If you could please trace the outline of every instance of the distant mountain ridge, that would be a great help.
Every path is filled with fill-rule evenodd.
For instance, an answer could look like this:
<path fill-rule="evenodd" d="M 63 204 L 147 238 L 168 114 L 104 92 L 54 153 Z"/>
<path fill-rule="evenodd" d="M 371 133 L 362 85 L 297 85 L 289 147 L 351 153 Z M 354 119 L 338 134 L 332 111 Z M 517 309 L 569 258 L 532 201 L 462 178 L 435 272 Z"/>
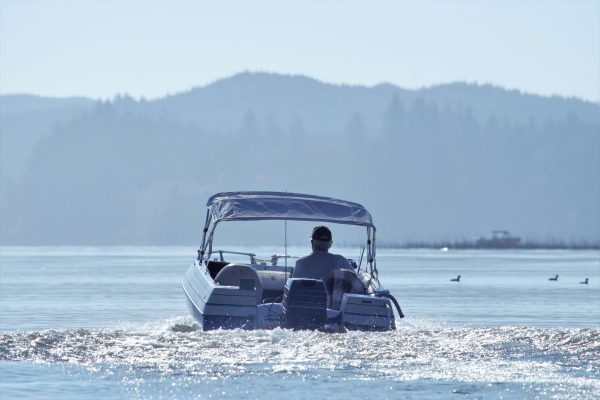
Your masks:
<path fill-rule="evenodd" d="M 598 240 L 600 236 L 600 138 L 600 105 L 572 98 L 538 96 L 486 85 L 452 83 L 409 91 L 386 83 L 373 86 L 332 85 L 308 77 L 261 73 L 242 73 L 187 91 L 147 101 L 120 95 L 106 102 L 77 97 L 64 99 L 24 95 L 2 95 L 0 103 L 0 244 L 165 244 L 190 243 L 197 230 L 197 215 L 206 196 L 221 190 L 282 189 L 335 196 L 363 202 L 382 220 L 381 230 L 388 241 L 417 240 L 458 240 L 481 235 L 502 226 L 528 239 Z"/>
<path fill-rule="evenodd" d="M 253 95 L 257 104 L 288 99 L 290 105 L 294 105 L 294 97 L 301 94 L 312 100 L 319 99 L 324 103 L 338 96 L 350 97 L 347 106 L 362 105 L 361 99 L 376 100 L 382 96 L 387 101 L 394 93 L 409 100 L 421 97 L 426 101 L 435 102 L 440 106 L 461 102 L 473 108 L 474 112 L 482 117 L 498 112 L 500 105 L 504 112 L 510 111 L 509 117 L 555 117 L 566 110 L 575 114 L 582 120 L 600 124 L 600 116 L 598 111 L 600 104 L 572 97 L 546 96 L 528 93 L 489 84 L 457 82 L 434 85 L 418 89 L 405 89 L 385 82 L 374 86 L 329 84 L 303 75 L 286 75 L 257 72 L 244 72 L 214 82 L 204 86 L 198 86 L 191 89 L 151 100 L 135 100 L 127 95 L 116 95 L 113 99 L 113 103 L 125 106 L 138 103 L 142 104 L 152 110 L 163 110 L 176 115 L 186 115 L 180 111 L 172 109 L 182 105 L 187 109 L 190 103 L 207 107 L 219 99 L 231 100 L 238 96 Z M 0 95 L 0 113 L 4 114 L 72 107 L 77 108 L 87 108 L 99 100 L 82 97 L 59 98 L 24 94 Z M 514 98 L 521 98 L 528 108 L 514 102 Z M 484 104 L 474 99 L 486 98 Z M 243 107 L 248 108 L 253 103 L 244 103 Z M 191 121 L 197 119 L 192 115 L 188 115 Z M 276 86 L 277 90 L 264 90 Z"/>
<path fill-rule="evenodd" d="M 531 118 L 541 122 L 547 119 L 562 118 L 564 113 L 572 113 L 582 120 L 600 124 L 599 105 L 578 99 L 532 95 L 489 85 L 481 85 L 461 83 L 444 84 L 416 90 L 407 90 L 388 84 L 380 84 L 372 87 L 328 84 L 303 76 L 290 76 L 262 73 L 242 73 L 229 78 L 220 80 L 208 85 L 148 102 L 141 110 L 146 109 L 145 113 L 162 112 L 179 120 L 198 123 L 202 122 L 208 127 L 217 129 L 225 116 L 220 110 L 226 110 L 240 119 L 248 109 L 252 109 L 259 118 L 267 119 L 270 114 L 276 115 L 284 126 L 290 124 L 295 118 L 315 120 L 316 124 L 304 126 L 309 131 L 318 132 L 341 128 L 334 122 L 348 119 L 351 113 L 358 111 L 362 114 L 368 127 L 375 131 L 382 129 L 378 122 L 380 110 L 388 104 L 392 96 L 397 95 L 405 105 L 421 97 L 425 103 L 435 103 L 439 108 L 455 106 L 461 104 L 470 108 L 474 116 L 483 121 L 493 115 L 499 118 L 526 121 Z M 301 115 L 297 109 L 306 110 L 307 115 Z"/>

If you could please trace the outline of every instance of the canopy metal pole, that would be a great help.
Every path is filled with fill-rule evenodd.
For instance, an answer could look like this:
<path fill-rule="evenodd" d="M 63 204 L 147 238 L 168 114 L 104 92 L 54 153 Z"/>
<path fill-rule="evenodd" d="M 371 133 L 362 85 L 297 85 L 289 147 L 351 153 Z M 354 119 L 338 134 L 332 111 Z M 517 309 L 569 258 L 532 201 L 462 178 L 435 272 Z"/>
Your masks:
<path fill-rule="evenodd" d="M 376 229 L 373 225 L 372 230 L 372 251 L 373 263 L 375 271 L 377 271 L 376 258 Z"/>
<path fill-rule="evenodd" d="M 198 256 L 197 260 L 201 262 L 202 263 L 204 257 L 205 251 L 206 235 L 209 227 L 210 221 L 210 213 L 208 210 L 206 216 L 205 221 L 205 225 L 203 231 L 202 240 L 200 248 L 198 251 Z"/>
<path fill-rule="evenodd" d="M 287 220 L 284 220 L 284 249 L 285 267 L 287 271 L 287 257 L 288 253 L 287 248 Z"/>
<path fill-rule="evenodd" d="M 212 253 L 212 245 L 214 233 L 217 225 L 218 221 L 215 221 L 213 225 L 212 224 L 212 229 L 210 229 L 210 233 L 208 236 L 207 245 L 208 249 L 207 256 L 207 261 L 209 261 L 208 258 Z"/>
<path fill-rule="evenodd" d="M 367 227 L 367 241 L 366 245 L 367 253 L 367 266 L 369 265 L 370 261 L 370 250 L 371 252 L 370 245 L 370 229 L 371 228 Z M 365 271 L 366 271 L 368 267 L 365 267 Z"/>

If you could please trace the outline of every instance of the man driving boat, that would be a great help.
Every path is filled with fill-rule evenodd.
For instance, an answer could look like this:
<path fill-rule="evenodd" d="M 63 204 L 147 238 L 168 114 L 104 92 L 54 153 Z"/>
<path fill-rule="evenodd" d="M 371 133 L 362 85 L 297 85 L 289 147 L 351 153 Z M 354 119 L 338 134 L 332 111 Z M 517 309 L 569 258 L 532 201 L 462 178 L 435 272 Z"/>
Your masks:
<path fill-rule="evenodd" d="M 347 259 L 340 255 L 328 253 L 332 243 L 332 232 L 325 226 L 318 226 L 313 229 L 311 237 L 312 254 L 298 259 L 296 262 L 292 278 L 320 279 L 332 270 L 339 269 L 347 269 L 353 271 Z"/>

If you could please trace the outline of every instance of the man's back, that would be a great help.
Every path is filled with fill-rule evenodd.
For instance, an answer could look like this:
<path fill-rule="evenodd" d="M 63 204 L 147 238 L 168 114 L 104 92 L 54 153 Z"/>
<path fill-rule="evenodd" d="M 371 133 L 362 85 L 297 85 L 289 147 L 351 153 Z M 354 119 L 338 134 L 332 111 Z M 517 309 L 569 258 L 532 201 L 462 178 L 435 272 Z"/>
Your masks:
<path fill-rule="evenodd" d="M 341 268 L 353 270 L 344 256 L 329 253 L 326 251 L 314 251 L 312 254 L 298 259 L 295 265 L 293 276 L 295 278 L 320 279 L 327 273 L 332 270 Z"/>

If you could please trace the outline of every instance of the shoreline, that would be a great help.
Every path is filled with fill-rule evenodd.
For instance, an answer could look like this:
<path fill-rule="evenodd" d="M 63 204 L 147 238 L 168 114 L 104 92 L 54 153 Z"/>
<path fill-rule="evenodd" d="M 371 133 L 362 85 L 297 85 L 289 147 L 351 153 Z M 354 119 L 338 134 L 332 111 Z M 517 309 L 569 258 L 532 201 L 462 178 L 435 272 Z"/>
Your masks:
<path fill-rule="evenodd" d="M 483 245 L 479 244 L 475 241 L 456 241 L 452 242 L 448 241 L 432 242 L 420 241 L 418 242 L 406 242 L 402 243 L 396 242 L 378 242 L 378 248 L 383 249 L 438 249 L 461 250 L 600 250 L 600 242 L 576 242 L 572 243 L 560 241 L 543 242 L 529 241 L 525 241 L 521 243 L 513 245 L 505 245 L 501 244 L 493 245 Z"/>

